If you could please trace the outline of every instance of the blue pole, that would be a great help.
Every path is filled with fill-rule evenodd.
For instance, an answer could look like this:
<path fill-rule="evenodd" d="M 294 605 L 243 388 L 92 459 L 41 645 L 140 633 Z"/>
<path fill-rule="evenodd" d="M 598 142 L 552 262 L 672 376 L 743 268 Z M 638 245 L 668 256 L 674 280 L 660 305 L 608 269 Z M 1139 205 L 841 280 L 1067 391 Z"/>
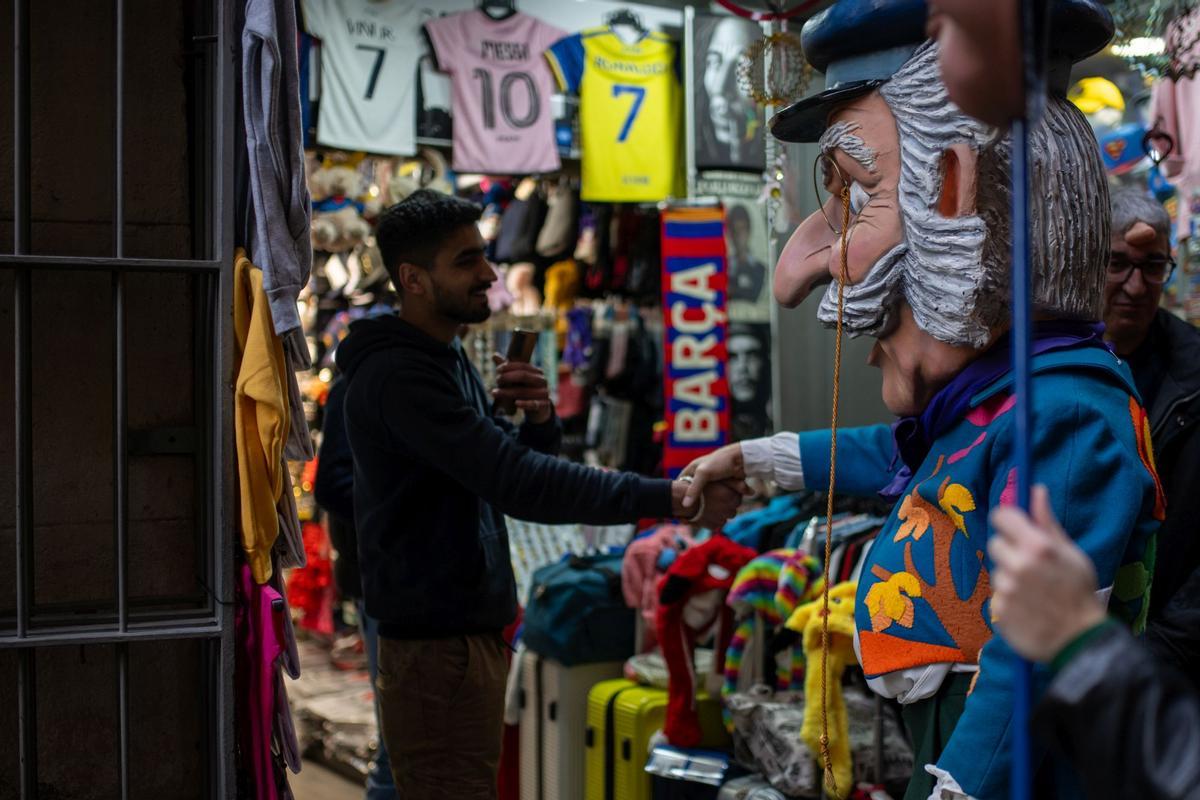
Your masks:
<path fill-rule="evenodd" d="M 1032 334 L 1032 277 L 1029 235 L 1029 144 L 1028 124 L 1024 118 L 1013 122 L 1011 130 L 1012 146 L 1012 355 L 1016 401 L 1015 412 L 1015 443 L 1017 504 L 1028 513 L 1030 509 L 1030 489 L 1032 477 L 1033 457 L 1031 440 L 1033 424 L 1032 411 L 1031 346 Z M 1032 772 L 1029 727 L 1031 712 L 1032 682 L 1032 663 L 1018 657 L 1014 690 L 1011 796 L 1014 800 L 1029 800 L 1032 795 Z"/>

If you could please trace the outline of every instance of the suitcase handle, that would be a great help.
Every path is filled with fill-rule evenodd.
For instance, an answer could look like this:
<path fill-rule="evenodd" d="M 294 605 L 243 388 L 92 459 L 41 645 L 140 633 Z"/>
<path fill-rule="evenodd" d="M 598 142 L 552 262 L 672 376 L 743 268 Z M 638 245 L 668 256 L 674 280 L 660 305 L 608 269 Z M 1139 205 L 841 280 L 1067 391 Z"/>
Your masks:
<path fill-rule="evenodd" d="M 590 726 L 586 729 L 585 740 L 585 748 L 592 749 L 595 745 L 595 727 Z"/>
<path fill-rule="evenodd" d="M 548 706 L 548 718 L 550 722 L 555 722 L 557 718 L 557 701 L 551 701 Z"/>
<path fill-rule="evenodd" d="M 623 761 L 630 761 L 632 756 L 632 741 L 626 737 L 621 743 L 622 757 Z"/>

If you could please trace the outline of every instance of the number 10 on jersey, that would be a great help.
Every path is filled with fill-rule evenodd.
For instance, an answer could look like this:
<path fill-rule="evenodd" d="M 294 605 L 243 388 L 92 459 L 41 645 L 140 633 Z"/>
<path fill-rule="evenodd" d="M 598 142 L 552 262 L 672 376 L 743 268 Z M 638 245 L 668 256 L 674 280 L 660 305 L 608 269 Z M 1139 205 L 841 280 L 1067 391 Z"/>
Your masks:
<path fill-rule="evenodd" d="M 612 89 L 612 97 L 617 98 L 627 94 L 633 96 L 632 104 L 627 117 L 617 137 L 617 143 L 626 142 L 632 126 L 640 110 L 645 98 L 646 91 L 645 87 L 619 84 L 613 84 Z"/>

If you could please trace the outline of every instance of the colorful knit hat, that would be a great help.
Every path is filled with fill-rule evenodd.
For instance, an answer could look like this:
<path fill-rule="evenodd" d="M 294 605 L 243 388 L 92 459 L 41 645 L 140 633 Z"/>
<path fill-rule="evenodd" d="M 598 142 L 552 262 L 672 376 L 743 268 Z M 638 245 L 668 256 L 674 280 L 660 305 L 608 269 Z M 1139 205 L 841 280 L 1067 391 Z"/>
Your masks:
<path fill-rule="evenodd" d="M 820 562 L 815 557 L 808 555 L 803 550 L 795 550 L 793 555 L 786 560 L 781 571 L 775 599 L 781 622 L 786 621 L 799 606 L 813 599 L 821 594 L 823 587 Z"/>
<path fill-rule="evenodd" d="M 736 691 L 746 647 L 754 631 L 757 619 L 761 619 L 766 630 L 770 631 L 779 627 L 787 620 L 798 606 L 820 593 L 821 587 L 820 567 L 816 559 L 797 549 L 785 548 L 767 552 L 750 561 L 737 575 L 726 602 L 734 610 L 740 621 L 734 633 L 725 657 L 725 680 L 721 693 L 726 696 Z M 802 688 L 804 679 L 804 659 L 798 652 L 789 665 L 777 665 L 775 688 L 781 691 Z M 731 719 L 726 711 L 726 725 L 731 726 Z"/>

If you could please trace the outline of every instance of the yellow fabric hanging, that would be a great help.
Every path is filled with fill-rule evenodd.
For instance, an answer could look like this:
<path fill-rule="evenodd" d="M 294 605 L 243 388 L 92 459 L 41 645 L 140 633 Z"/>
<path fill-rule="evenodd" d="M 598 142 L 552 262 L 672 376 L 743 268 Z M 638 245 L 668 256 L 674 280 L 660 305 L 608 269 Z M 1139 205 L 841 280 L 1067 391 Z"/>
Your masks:
<path fill-rule="evenodd" d="M 283 450 L 290 426 L 287 381 L 287 364 L 282 341 L 275 333 L 267 296 L 263 288 L 262 271 L 250 262 L 243 249 L 235 252 L 234 283 L 235 377 L 235 433 L 240 499 L 239 533 L 249 566 L 256 583 L 265 583 L 272 575 L 270 551 L 279 533 L 279 524 L 276 506 L 284 486 Z"/>
<path fill-rule="evenodd" d="M 572 258 L 555 263 L 546 270 L 544 307 L 555 312 L 556 320 L 555 328 L 558 339 L 558 346 L 560 351 L 565 345 L 569 325 L 567 315 L 579 294 L 582 282 L 578 264 Z"/>
<path fill-rule="evenodd" d="M 823 759 L 827 757 L 826 794 L 839 800 L 845 800 L 853 788 L 853 765 L 849 734 L 849 719 L 841 684 L 845 668 L 858 663 L 854 648 L 854 613 L 857 582 L 846 582 L 832 587 L 822 598 L 800 606 L 786 622 L 786 627 L 801 634 L 806 661 L 805 696 L 810 699 L 821 693 L 826 699 L 822 705 L 806 701 L 800 737 L 813 753 L 820 753 Z M 826 660 L 826 667 L 822 667 L 822 660 Z"/>

